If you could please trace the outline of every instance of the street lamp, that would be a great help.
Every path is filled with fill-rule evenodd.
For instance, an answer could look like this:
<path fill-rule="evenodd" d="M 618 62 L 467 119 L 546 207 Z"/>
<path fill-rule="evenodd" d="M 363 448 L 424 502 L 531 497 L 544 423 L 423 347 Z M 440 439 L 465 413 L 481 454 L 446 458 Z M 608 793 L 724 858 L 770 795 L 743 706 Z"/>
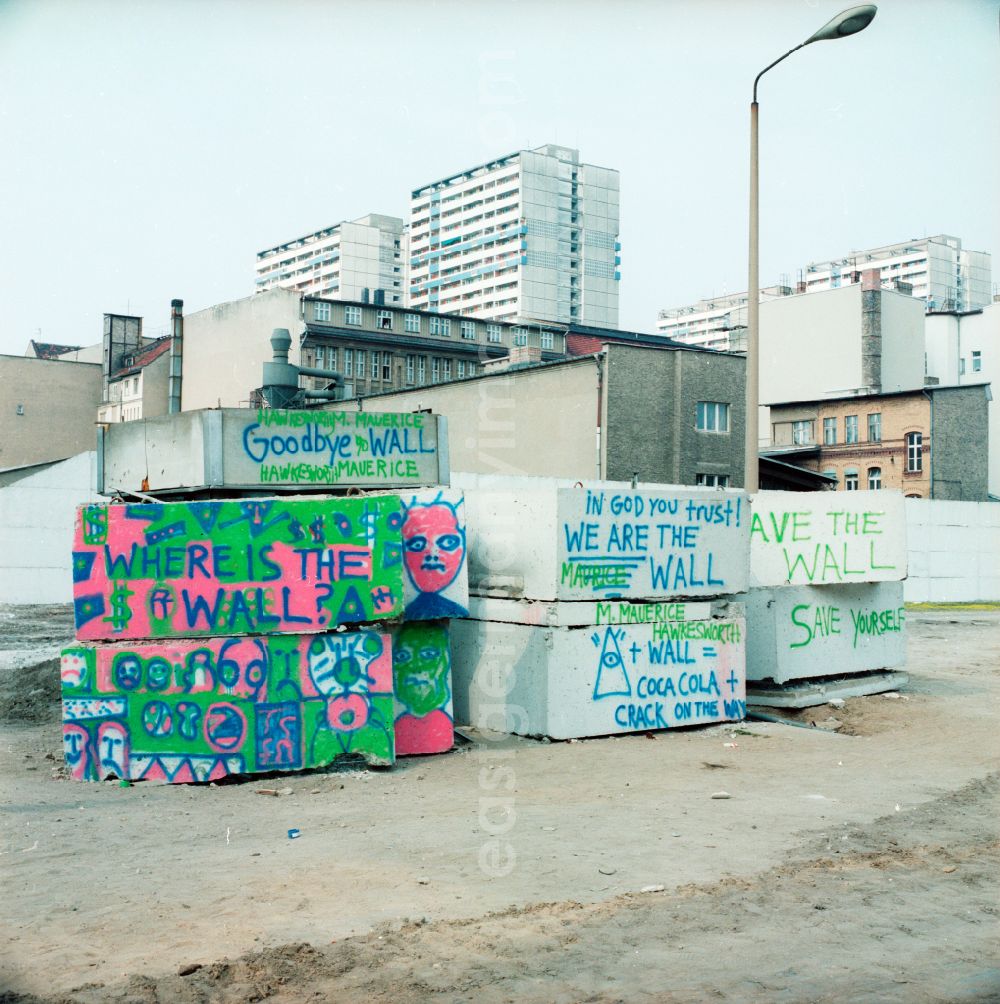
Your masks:
<path fill-rule="evenodd" d="M 744 485 L 747 492 L 758 491 L 759 325 L 759 244 L 758 221 L 759 189 L 758 148 L 758 115 L 757 86 L 763 75 L 794 52 L 815 41 L 839 39 L 860 32 L 872 22 L 877 10 L 876 5 L 861 5 L 841 12 L 801 44 L 790 50 L 763 69 L 754 80 L 752 102 L 750 112 L 750 200 L 749 223 L 749 276 L 746 368 L 745 471 Z"/>

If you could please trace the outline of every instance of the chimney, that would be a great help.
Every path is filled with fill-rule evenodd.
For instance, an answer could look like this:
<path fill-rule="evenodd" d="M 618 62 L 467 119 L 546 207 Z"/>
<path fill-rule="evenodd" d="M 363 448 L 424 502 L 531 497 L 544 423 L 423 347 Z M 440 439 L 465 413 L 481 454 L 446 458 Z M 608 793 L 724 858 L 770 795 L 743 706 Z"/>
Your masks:
<path fill-rule="evenodd" d="M 182 372 L 183 366 L 183 300 L 174 298 L 171 302 L 171 336 L 169 356 L 168 387 L 168 414 L 175 414 L 181 411 Z"/>

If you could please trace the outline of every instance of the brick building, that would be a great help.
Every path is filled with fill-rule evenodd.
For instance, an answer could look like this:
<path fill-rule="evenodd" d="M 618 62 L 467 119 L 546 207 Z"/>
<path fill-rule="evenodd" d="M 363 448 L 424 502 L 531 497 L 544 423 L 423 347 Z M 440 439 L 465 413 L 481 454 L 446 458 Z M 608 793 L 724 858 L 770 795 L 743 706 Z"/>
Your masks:
<path fill-rule="evenodd" d="M 989 384 L 956 386 L 929 386 L 921 390 L 855 395 L 771 405 L 772 448 L 765 455 L 788 461 L 837 478 L 837 490 L 898 489 L 909 497 L 979 501 L 987 500 L 988 419 Z"/>

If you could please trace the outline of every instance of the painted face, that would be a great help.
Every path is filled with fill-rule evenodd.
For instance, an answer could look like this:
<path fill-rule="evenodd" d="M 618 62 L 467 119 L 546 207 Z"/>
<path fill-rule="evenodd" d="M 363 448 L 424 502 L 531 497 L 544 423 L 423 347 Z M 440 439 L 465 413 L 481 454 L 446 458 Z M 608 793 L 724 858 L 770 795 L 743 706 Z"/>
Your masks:
<path fill-rule="evenodd" d="M 86 661 L 84 656 L 78 652 L 67 651 L 61 656 L 60 673 L 62 686 L 66 688 L 74 688 L 79 686 L 84 682 L 86 674 Z"/>
<path fill-rule="evenodd" d="M 440 629 L 416 626 L 400 633 L 393 651 L 394 684 L 397 699 L 412 714 L 422 717 L 435 710 L 442 709 L 446 706 L 449 696 L 448 675 L 448 658 L 445 646 L 446 634 Z"/>
<path fill-rule="evenodd" d="M 127 779 L 128 759 L 128 735 L 127 728 L 124 724 L 117 722 L 105 722 L 98 729 L 98 751 L 100 767 L 99 774 L 102 779 L 112 774 L 122 779 Z"/>
<path fill-rule="evenodd" d="M 308 673 L 318 694 L 329 698 L 332 694 L 350 692 L 366 692 L 371 681 L 367 671 L 371 663 L 382 652 L 382 643 L 376 635 L 366 633 L 363 637 L 333 634 L 317 636 L 310 641 L 308 656 Z"/>
<path fill-rule="evenodd" d="M 218 681 L 228 694 L 256 701 L 261 698 L 269 667 L 267 650 L 261 642 L 255 639 L 243 639 L 227 641 L 220 650 L 217 666 Z"/>
<path fill-rule="evenodd" d="M 133 691 L 140 685 L 142 674 L 142 664 L 140 659 L 132 653 L 124 653 L 117 656 L 114 661 L 112 675 L 119 689 L 127 691 Z"/>
<path fill-rule="evenodd" d="M 90 760 L 89 737 L 86 729 L 77 724 L 68 723 L 63 726 L 64 755 L 73 777 L 78 780 L 88 780 L 90 771 Z"/>
<path fill-rule="evenodd" d="M 464 530 L 459 526 L 455 511 L 448 505 L 441 502 L 425 506 L 415 505 L 408 510 L 402 529 L 405 552 L 405 563 L 409 576 L 418 590 L 425 593 L 438 593 L 447 588 L 457 577 L 464 559 L 465 549 Z"/>

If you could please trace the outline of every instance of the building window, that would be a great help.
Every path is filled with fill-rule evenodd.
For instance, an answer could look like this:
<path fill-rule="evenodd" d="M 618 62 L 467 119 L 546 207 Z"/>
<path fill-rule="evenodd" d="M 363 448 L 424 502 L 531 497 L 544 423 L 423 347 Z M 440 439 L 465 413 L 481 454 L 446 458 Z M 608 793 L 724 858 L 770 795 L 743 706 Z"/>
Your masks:
<path fill-rule="evenodd" d="M 392 330 L 392 312 L 384 310 L 379 310 L 377 313 L 377 330 Z"/>
<path fill-rule="evenodd" d="M 325 368 L 325 351 L 323 347 L 317 347 L 315 350 L 315 365 L 319 368 Z"/>
<path fill-rule="evenodd" d="M 363 380 L 365 376 L 365 362 L 366 350 L 360 349 L 356 349 L 356 359 L 355 372 L 358 379 Z"/>
<path fill-rule="evenodd" d="M 845 471 L 845 481 L 844 486 L 846 491 L 854 491 L 859 489 L 859 481 L 858 472 L 856 471 Z"/>
<path fill-rule="evenodd" d="M 431 382 L 436 383 L 440 381 L 440 359 L 437 357 L 432 357 L 432 363 Z"/>
<path fill-rule="evenodd" d="M 337 371 L 337 355 L 338 351 L 336 347 L 328 347 L 327 361 L 328 369 L 332 371 Z"/>
<path fill-rule="evenodd" d="M 717 402 L 698 402 L 696 408 L 696 426 L 697 430 L 725 433 L 729 431 L 729 404 Z"/>
<path fill-rule="evenodd" d="M 354 372 L 353 365 L 353 357 L 354 353 L 351 348 L 345 348 L 344 353 L 344 377 L 353 377 Z"/>
<path fill-rule="evenodd" d="M 420 333 L 420 316 L 415 314 L 406 314 L 404 320 L 404 328 L 407 333 Z"/>
<path fill-rule="evenodd" d="M 412 385 L 415 381 L 415 356 L 411 355 L 406 355 L 406 382 Z"/>
<path fill-rule="evenodd" d="M 813 420 L 799 420 L 792 422 L 792 440 L 794 445 L 806 445 L 814 442 L 813 435 Z"/>
<path fill-rule="evenodd" d="M 447 337 L 450 336 L 450 320 L 439 316 L 432 316 L 430 319 L 430 334 L 443 336 Z"/>
<path fill-rule="evenodd" d="M 452 376 L 452 359 L 443 359 L 443 379 L 446 381 L 451 380 Z"/>
<path fill-rule="evenodd" d="M 550 331 L 542 331 L 540 337 L 540 344 L 542 349 L 548 349 L 550 350 L 554 348 L 554 334 Z"/>
<path fill-rule="evenodd" d="M 459 360 L 457 363 L 457 377 L 460 379 L 464 378 L 466 374 L 466 364 L 464 360 Z"/>
<path fill-rule="evenodd" d="M 519 328 L 514 328 L 513 333 L 512 344 L 515 346 L 526 346 L 528 343 L 528 336 L 527 332 Z"/>
<path fill-rule="evenodd" d="M 848 444 L 856 444 L 858 441 L 858 415 L 849 415 L 845 417 L 845 442 Z"/>
<path fill-rule="evenodd" d="M 905 435 L 906 453 L 906 470 L 910 473 L 922 472 L 922 433 L 918 432 L 912 432 Z"/>
<path fill-rule="evenodd" d="M 882 486 L 882 472 L 880 467 L 872 467 L 868 469 L 868 488 L 871 490 L 879 490 Z"/>
<path fill-rule="evenodd" d="M 382 380 L 389 382 L 392 378 L 392 357 L 390 352 L 382 352 Z"/>
<path fill-rule="evenodd" d="M 466 340 L 476 340 L 476 326 L 474 321 L 462 321 L 460 326 L 461 328 L 461 337 Z"/>
<path fill-rule="evenodd" d="M 824 445 L 834 445 L 837 441 L 837 420 L 834 416 L 833 418 L 824 418 L 823 423 Z"/>
<path fill-rule="evenodd" d="M 362 322 L 361 315 L 361 308 L 358 306 L 345 306 L 344 311 L 344 320 L 345 324 L 360 326 Z"/>
<path fill-rule="evenodd" d="M 729 475 L 724 475 L 701 473 L 696 473 L 696 484 L 700 486 L 726 488 L 729 488 Z"/>
<path fill-rule="evenodd" d="M 972 351 L 971 358 L 972 356 L 972 372 L 980 372 L 982 367 L 981 365 L 982 361 L 980 351 Z"/>
<path fill-rule="evenodd" d="M 424 385 L 426 381 L 426 356 L 418 356 L 418 382 L 420 385 Z"/>
<path fill-rule="evenodd" d="M 331 317 L 331 304 L 327 302 L 319 302 L 314 304 L 314 320 L 317 322 L 328 322 Z"/>
<path fill-rule="evenodd" d="M 834 487 L 836 487 L 838 483 L 838 479 L 837 475 L 836 470 L 832 469 L 827 469 L 820 472 L 825 476 L 829 477 L 832 481 Z"/>
<path fill-rule="evenodd" d="M 371 351 L 371 367 L 370 374 L 372 381 L 377 380 L 379 376 L 380 358 L 380 351 Z"/>
<path fill-rule="evenodd" d="M 959 376 L 964 375 L 966 371 L 966 362 L 964 357 L 959 358 Z"/>
<path fill-rule="evenodd" d="M 502 339 L 502 329 L 500 324 L 487 324 L 487 340 L 491 343 L 501 343 Z"/>
<path fill-rule="evenodd" d="M 477 374 L 477 364 L 473 362 L 469 362 L 467 368 L 467 375 L 471 377 Z"/>
<path fill-rule="evenodd" d="M 877 443 L 881 442 L 881 413 L 873 413 L 868 415 L 868 442 Z"/>

